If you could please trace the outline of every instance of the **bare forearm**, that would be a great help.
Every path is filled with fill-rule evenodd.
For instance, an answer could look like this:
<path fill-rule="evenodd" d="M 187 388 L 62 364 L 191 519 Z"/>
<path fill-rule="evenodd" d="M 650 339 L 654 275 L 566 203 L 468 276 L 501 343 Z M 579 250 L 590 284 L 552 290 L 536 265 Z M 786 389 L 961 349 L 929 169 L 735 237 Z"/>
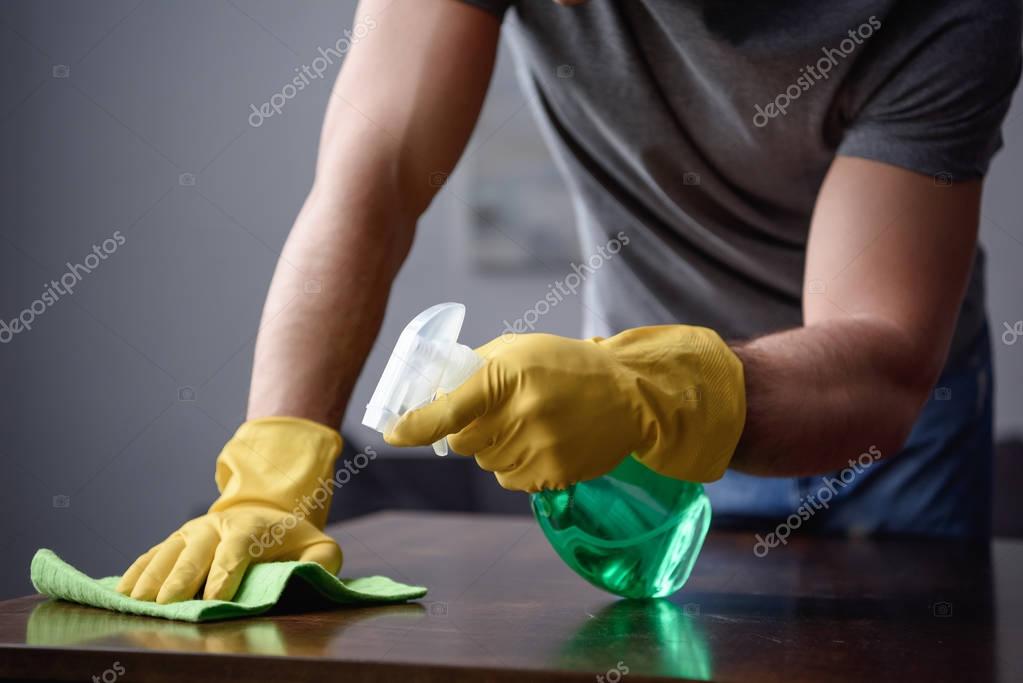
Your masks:
<path fill-rule="evenodd" d="M 438 190 L 428 179 L 438 171 L 448 172 L 453 168 L 474 126 L 489 81 L 500 27 L 494 16 L 466 4 L 435 0 L 360 0 L 357 19 L 373 26 L 373 33 L 357 43 L 347 57 L 331 97 L 322 132 L 314 187 L 295 223 L 279 261 L 267 299 L 256 346 L 248 416 L 290 415 L 338 426 L 363 363 L 378 332 L 392 282 L 411 245 L 415 224 Z"/>
<path fill-rule="evenodd" d="M 848 460 L 874 445 L 886 457 L 899 451 L 928 393 L 931 379 L 927 369 L 914 361 L 910 341 L 895 328 L 870 319 L 846 318 L 823 321 L 814 325 L 769 335 L 734 349 L 744 363 L 747 398 L 747 417 L 743 435 L 731 465 L 736 470 L 763 476 L 802 476 L 832 471 L 847 466 Z"/>
<path fill-rule="evenodd" d="M 347 205 L 344 200 L 323 196 L 314 190 L 300 213 L 277 266 L 264 310 L 256 348 L 248 410 L 248 419 L 270 415 L 286 415 L 303 417 L 337 427 L 359 372 L 378 331 L 392 281 L 410 245 L 412 232 L 409 218 L 401 216 L 388 202 L 376 202 L 369 206 Z"/>
<path fill-rule="evenodd" d="M 979 180 L 939 186 L 929 177 L 863 158 L 837 157 L 821 188 L 812 222 L 805 272 L 806 281 L 826 283 L 825 291 L 804 290 L 803 307 L 805 327 L 769 335 L 734 348 L 744 364 L 747 400 L 747 421 L 732 466 L 739 471 L 768 476 L 800 476 L 845 468 L 850 460 L 874 445 L 885 458 L 900 451 L 946 360 L 975 249 L 981 191 Z"/>
<path fill-rule="evenodd" d="M 405 201 L 414 194 L 401 179 L 402 169 L 393 141 L 380 135 L 375 125 L 338 101 L 332 101 L 325 119 L 314 185 L 293 226 L 277 264 L 264 308 L 257 338 L 248 407 L 248 419 L 274 415 L 302 417 L 337 428 L 359 372 L 378 331 L 393 278 L 410 248 L 415 221 L 423 207 Z"/>

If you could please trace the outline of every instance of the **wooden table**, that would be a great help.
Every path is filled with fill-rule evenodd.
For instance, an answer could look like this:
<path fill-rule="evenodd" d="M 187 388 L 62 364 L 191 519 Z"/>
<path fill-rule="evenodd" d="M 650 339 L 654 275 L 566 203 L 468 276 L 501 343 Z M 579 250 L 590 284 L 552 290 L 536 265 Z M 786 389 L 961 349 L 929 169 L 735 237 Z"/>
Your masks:
<path fill-rule="evenodd" d="M 577 680 L 633 683 L 663 677 L 727 681 L 1023 681 L 1023 544 L 1002 542 L 976 547 L 939 542 L 820 540 L 794 534 L 787 545 L 756 558 L 750 534 L 711 533 L 687 587 L 668 601 L 619 601 L 581 581 L 558 560 L 531 519 L 423 513 L 380 513 L 329 528 L 346 551 L 345 575 L 381 573 L 432 588 L 423 603 L 380 608 L 342 609 L 197 625 L 122 615 L 32 596 L 0 603 L 0 677 L 31 680 L 170 681 L 548 681 Z"/>

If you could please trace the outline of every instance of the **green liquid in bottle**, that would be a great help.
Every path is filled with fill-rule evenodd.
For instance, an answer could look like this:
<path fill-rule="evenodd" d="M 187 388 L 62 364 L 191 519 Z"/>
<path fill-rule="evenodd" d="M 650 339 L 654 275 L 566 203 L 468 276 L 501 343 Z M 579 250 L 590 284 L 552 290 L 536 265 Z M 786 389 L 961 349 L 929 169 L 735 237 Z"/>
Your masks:
<path fill-rule="evenodd" d="M 686 582 L 704 541 L 711 517 L 710 505 L 701 484 L 678 480 L 660 475 L 647 468 L 630 455 L 616 469 L 600 478 L 576 484 L 563 491 L 542 491 L 531 495 L 533 512 L 546 537 L 560 557 L 580 576 L 603 590 L 628 598 L 665 597 L 677 591 Z"/>

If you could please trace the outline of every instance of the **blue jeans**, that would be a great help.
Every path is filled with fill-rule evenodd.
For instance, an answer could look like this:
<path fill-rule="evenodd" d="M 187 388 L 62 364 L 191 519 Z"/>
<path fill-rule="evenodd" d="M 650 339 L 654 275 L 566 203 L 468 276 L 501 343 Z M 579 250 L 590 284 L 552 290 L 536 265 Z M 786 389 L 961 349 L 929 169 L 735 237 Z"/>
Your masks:
<path fill-rule="evenodd" d="M 960 358 L 946 366 L 900 454 L 873 462 L 869 455 L 857 461 L 860 451 L 848 453 L 857 465 L 825 476 L 797 478 L 760 478 L 732 471 L 706 487 L 718 525 L 751 527 L 768 531 L 803 507 L 803 517 L 798 524 L 803 531 L 847 535 L 917 535 L 965 538 L 990 536 L 993 443 L 992 376 L 990 338 L 986 330 Z"/>

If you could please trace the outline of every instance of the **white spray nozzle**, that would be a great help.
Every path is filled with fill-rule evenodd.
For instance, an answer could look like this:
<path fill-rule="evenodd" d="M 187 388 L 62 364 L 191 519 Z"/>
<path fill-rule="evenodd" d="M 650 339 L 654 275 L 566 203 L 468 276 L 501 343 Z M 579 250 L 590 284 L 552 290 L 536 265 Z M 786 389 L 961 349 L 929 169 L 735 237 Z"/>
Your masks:
<path fill-rule="evenodd" d="M 465 307 L 459 303 L 444 303 L 433 306 L 416 316 L 401 333 L 365 412 L 363 424 L 381 433 L 387 433 L 401 416 L 432 401 L 439 390 L 449 392 L 461 384 L 482 364 L 482 360 L 472 349 L 457 342 L 465 314 Z M 436 455 L 446 455 L 448 451 L 447 437 L 433 444 Z"/>

